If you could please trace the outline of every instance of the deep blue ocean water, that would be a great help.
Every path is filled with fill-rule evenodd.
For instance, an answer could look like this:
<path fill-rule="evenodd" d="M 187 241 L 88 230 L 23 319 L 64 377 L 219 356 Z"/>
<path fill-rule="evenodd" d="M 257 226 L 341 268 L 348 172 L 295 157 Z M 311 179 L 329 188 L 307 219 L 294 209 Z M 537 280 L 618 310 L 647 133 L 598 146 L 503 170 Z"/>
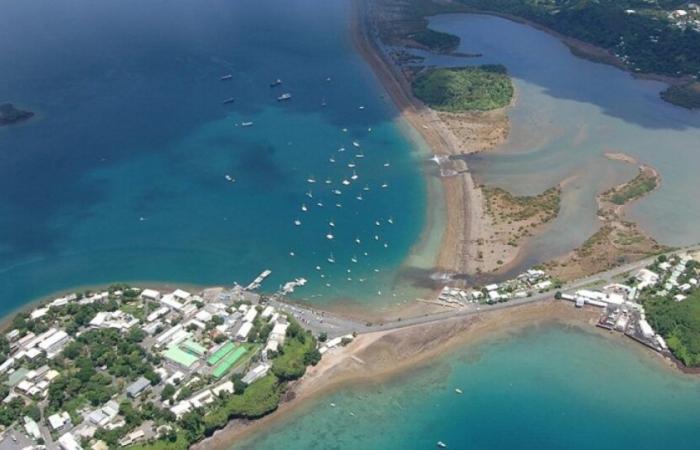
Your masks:
<path fill-rule="evenodd" d="M 674 372 L 633 343 L 611 340 L 591 332 L 554 325 L 525 329 L 506 337 L 460 349 L 411 372 L 385 382 L 346 388 L 296 409 L 279 423 L 235 445 L 235 449 L 364 449 L 433 449 L 442 440 L 451 449 L 538 449 L 697 449 L 697 416 L 700 411 L 700 380 Z M 455 393 L 456 387 L 463 391 L 462 395 Z"/>
<path fill-rule="evenodd" d="M 34 0 L 4 3 L 0 19 L 0 99 L 38 113 L 31 122 L 0 131 L 0 314 L 42 295 L 75 286 L 120 281 L 176 282 L 198 284 L 247 283 L 266 267 L 274 271 L 266 289 L 302 275 L 311 281 L 298 295 L 322 304 L 351 296 L 372 304 L 390 301 L 398 269 L 417 240 L 425 222 L 426 193 L 417 149 L 398 129 L 395 110 L 349 41 L 349 2 L 338 0 L 134 1 Z M 282 92 L 293 93 L 291 102 L 275 101 Z M 283 85 L 271 89 L 270 82 L 281 77 Z M 235 126 L 250 121 L 253 127 Z M 221 103 L 234 96 L 233 104 Z"/>

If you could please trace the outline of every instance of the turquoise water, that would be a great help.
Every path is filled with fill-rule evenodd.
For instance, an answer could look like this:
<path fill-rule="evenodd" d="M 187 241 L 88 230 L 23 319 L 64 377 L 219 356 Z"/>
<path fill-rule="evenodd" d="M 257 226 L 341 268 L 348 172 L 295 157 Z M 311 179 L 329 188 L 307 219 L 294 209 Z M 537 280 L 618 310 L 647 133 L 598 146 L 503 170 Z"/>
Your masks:
<path fill-rule="evenodd" d="M 238 449 L 431 449 L 440 439 L 451 449 L 609 449 L 630 448 L 655 450 L 667 448 L 697 449 L 697 416 L 700 411 L 700 381 L 672 372 L 628 342 L 613 341 L 589 332 L 552 325 L 526 330 L 507 338 L 462 349 L 411 373 L 381 384 L 349 388 L 311 403 L 292 413 L 288 419 L 234 447 Z M 464 395 L 455 394 L 454 388 L 462 388 Z"/>
<path fill-rule="evenodd" d="M 301 275 L 311 281 L 298 295 L 323 304 L 353 295 L 370 304 L 394 301 L 398 269 L 416 242 L 425 222 L 426 191 L 417 146 L 400 132 L 395 113 L 369 69 L 351 47 L 348 34 L 349 3 L 341 0 L 134 1 L 35 0 L 4 3 L 0 21 L 0 98 L 37 112 L 36 121 L 0 131 L 0 314 L 31 299 L 72 286 L 121 281 L 181 282 L 197 284 L 246 283 L 267 267 L 274 273 L 265 287 L 272 291 L 281 282 Z M 352 176 L 351 161 L 359 178 L 348 187 L 340 182 Z M 282 92 L 292 92 L 293 100 L 282 103 L 275 100 Z M 277 78 L 284 79 L 282 87 L 268 87 Z M 220 76 L 231 73 L 233 79 L 220 82 Z M 235 96 L 234 104 L 224 105 L 222 101 Z M 252 128 L 234 125 L 254 121 Z M 336 264 L 326 262 L 332 254 Z"/>
<path fill-rule="evenodd" d="M 556 38 L 528 26 L 489 16 L 456 14 L 436 16 L 430 19 L 430 28 L 461 36 L 460 51 L 484 54 L 481 58 L 430 57 L 428 63 L 451 65 L 501 63 L 507 67 L 514 80 L 518 95 L 514 106 L 509 112 L 512 128 L 507 143 L 500 149 L 471 157 L 470 168 L 486 183 L 498 185 L 517 193 L 534 194 L 566 179 L 561 215 L 544 235 L 530 244 L 528 264 L 541 262 L 578 246 L 598 228 L 595 194 L 634 176 L 637 168 L 603 158 L 603 154 L 610 151 L 623 152 L 657 168 L 662 176 L 662 188 L 631 207 L 630 216 L 664 244 L 681 246 L 700 242 L 700 205 L 696 200 L 700 194 L 700 179 L 696 176 L 700 163 L 700 111 L 689 111 L 662 101 L 657 94 L 666 86 L 659 82 L 635 79 L 629 74 L 618 69 L 576 57 Z"/>

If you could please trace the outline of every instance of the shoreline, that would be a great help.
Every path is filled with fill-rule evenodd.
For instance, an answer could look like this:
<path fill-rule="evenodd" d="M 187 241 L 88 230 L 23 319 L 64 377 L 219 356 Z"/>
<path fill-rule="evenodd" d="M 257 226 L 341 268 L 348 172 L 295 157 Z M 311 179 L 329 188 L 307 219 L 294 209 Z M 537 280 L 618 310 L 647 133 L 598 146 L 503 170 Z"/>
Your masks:
<path fill-rule="evenodd" d="M 404 76 L 396 73 L 397 67 L 390 61 L 371 36 L 367 22 L 367 4 L 365 0 L 354 0 L 353 4 L 350 30 L 352 41 L 356 49 L 373 71 L 405 121 L 419 134 L 434 154 L 448 157 L 459 154 L 459 144 L 454 136 L 449 132 L 436 113 L 420 103 L 414 98 Z M 482 202 L 478 189 L 464 161 L 460 160 L 454 163 L 468 174 L 457 177 L 441 178 L 446 214 L 446 224 L 437 260 L 436 268 L 441 271 L 463 273 L 469 272 L 469 263 L 466 259 L 467 251 L 463 245 L 470 242 L 472 237 L 478 234 L 481 226 Z"/>

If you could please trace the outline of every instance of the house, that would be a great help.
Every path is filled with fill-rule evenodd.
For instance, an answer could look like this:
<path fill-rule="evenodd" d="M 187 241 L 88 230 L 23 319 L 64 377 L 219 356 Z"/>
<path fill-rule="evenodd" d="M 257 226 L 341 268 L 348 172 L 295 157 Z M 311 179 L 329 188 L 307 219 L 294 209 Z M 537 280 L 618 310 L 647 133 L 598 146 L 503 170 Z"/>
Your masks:
<path fill-rule="evenodd" d="M 67 433 L 63 435 L 57 440 L 59 445 L 62 450 L 82 450 L 82 447 L 71 433 Z"/>
<path fill-rule="evenodd" d="M 245 322 L 236 333 L 236 338 L 240 340 L 245 340 L 252 329 L 254 325 L 250 322 Z"/>
<path fill-rule="evenodd" d="M 140 297 L 143 299 L 156 301 L 160 299 L 161 295 L 159 291 L 151 289 L 145 289 L 141 292 Z"/>
<path fill-rule="evenodd" d="M 136 398 L 142 394 L 146 389 L 150 387 L 151 383 L 148 379 L 142 376 L 133 383 L 127 387 L 126 391 L 128 396 L 132 398 Z"/>
<path fill-rule="evenodd" d="M 52 431 L 60 431 L 71 426 L 71 419 L 69 414 L 65 411 L 54 414 L 48 417 L 48 421 Z"/>
<path fill-rule="evenodd" d="M 242 379 L 243 383 L 250 384 L 265 376 L 271 367 L 271 364 L 266 363 L 262 363 L 249 370 L 248 372 Z"/>

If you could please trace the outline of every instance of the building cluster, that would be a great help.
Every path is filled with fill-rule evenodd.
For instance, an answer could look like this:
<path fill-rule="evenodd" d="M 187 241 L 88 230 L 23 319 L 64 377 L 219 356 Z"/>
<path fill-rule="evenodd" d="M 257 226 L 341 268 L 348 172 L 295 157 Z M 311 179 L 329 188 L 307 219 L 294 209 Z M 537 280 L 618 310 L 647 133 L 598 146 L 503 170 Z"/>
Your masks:
<path fill-rule="evenodd" d="M 513 299 L 526 298 L 534 294 L 548 291 L 554 288 L 554 283 L 543 270 L 535 269 L 530 269 L 514 278 L 500 283 L 493 283 L 480 288 L 468 289 L 464 289 L 447 286 L 443 288 L 438 298 L 439 301 L 448 304 L 458 306 L 465 306 L 471 303 L 492 303 L 505 302 Z"/>
<path fill-rule="evenodd" d="M 669 12 L 667 18 L 675 26 L 682 29 L 692 29 L 696 31 L 700 31 L 700 6 L 696 3 L 688 3 L 684 9 L 677 9 Z"/>
<path fill-rule="evenodd" d="M 599 327 L 623 333 L 651 348 L 663 353 L 668 352 L 668 347 L 663 337 L 656 332 L 647 320 L 643 302 L 644 298 L 663 297 L 670 301 L 681 302 L 699 286 L 696 271 L 697 262 L 689 255 L 683 254 L 659 259 L 653 264 L 639 270 L 624 283 L 613 283 L 598 289 L 581 289 L 571 293 L 562 294 L 561 298 L 575 303 L 578 308 L 588 305 L 604 308 L 604 313 L 598 323 Z"/>
<path fill-rule="evenodd" d="M 125 419 L 120 412 L 120 403 L 126 401 L 138 404 L 146 398 L 161 410 L 169 410 L 177 419 L 196 408 L 206 407 L 223 395 L 234 393 L 234 384 L 229 376 L 238 373 L 244 383 L 250 384 L 265 376 L 272 367 L 272 359 L 282 350 L 290 323 L 287 313 L 277 310 L 274 306 L 260 304 L 261 296 L 237 285 L 232 289 L 208 289 L 198 295 L 179 289 L 165 293 L 152 289 L 121 291 L 106 291 L 86 296 L 72 295 L 56 299 L 29 312 L 28 319 L 41 322 L 46 331 L 36 333 L 14 328 L 5 334 L 10 350 L 0 368 L 0 377 L 9 388 L 9 394 L 1 401 L 6 404 L 20 398 L 25 405 L 36 405 L 45 412 L 48 405 L 48 391 L 52 381 L 61 375 L 62 366 L 51 363 L 69 343 L 90 330 L 111 329 L 128 336 L 136 332 L 144 337 L 139 344 L 148 355 L 158 356 L 153 368 L 158 378 L 142 376 L 131 380 L 114 377 L 114 384 L 125 387 L 105 403 L 92 408 L 82 404 L 78 410 L 52 412 L 37 420 L 24 415 L 11 432 L 22 431 L 27 445 L 15 444 L 18 449 L 41 445 L 66 450 L 83 449 L 81 442 L 92 442 L 92 448 L 106 448 L 103 441 L 93 439 L 98 430 L 117 430 L 125 426 Z M 62 316 L 60 308 L 73 303 L 84 304 L 115 302 L 119 308 L 99 308 L 86 325 L 71 331 L 60 328 L 69 320 Z M 119 437 L 119 444 L 124 446 L 155 437 L 161 432 L 151 423 L 145 422 L 137 428 L 129 430 Z M 305 283 L 297 279 L 283 288 L 288 292 Z M 269 273 L 262 273 L 250 286 L 257 288 Z M 8 444 L 10 440 L 0 438 L 2 445 Z M 161 395 L 168 385 L 169 395 Z"/>

